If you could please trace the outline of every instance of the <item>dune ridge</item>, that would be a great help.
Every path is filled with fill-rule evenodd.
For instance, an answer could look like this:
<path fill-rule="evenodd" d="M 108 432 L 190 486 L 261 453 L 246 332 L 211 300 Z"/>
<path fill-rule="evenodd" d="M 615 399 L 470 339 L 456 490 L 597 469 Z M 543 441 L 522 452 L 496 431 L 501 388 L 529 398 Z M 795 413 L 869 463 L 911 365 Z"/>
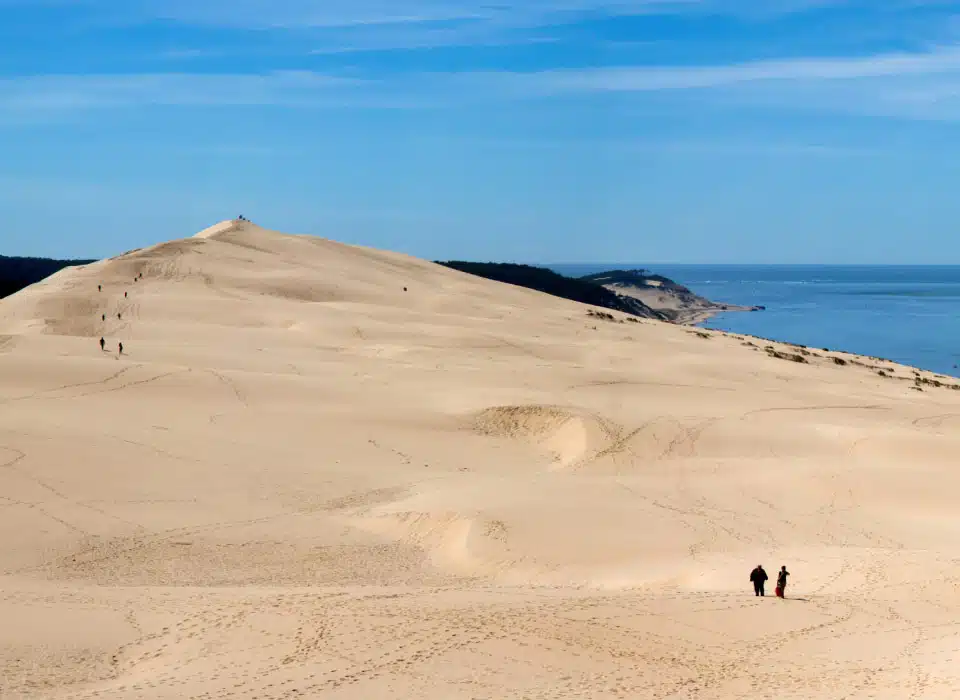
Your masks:
<path fill-rule="evenodd" d="M 271 231 L 245 220 L 221 222 L 197 234 L 63 271 L 0 302 L 0 615 L 0 698 L 490 698 L 936 698 L 960 693 L 955 654 L 960 643 L 956 498 L 960 392 L 956 380 L 868 358 L 641 320 L 487 280 L 398 253 Z M 746 578 L 756 563 L 792 571 L 787 600 L 755 597 Z"/>

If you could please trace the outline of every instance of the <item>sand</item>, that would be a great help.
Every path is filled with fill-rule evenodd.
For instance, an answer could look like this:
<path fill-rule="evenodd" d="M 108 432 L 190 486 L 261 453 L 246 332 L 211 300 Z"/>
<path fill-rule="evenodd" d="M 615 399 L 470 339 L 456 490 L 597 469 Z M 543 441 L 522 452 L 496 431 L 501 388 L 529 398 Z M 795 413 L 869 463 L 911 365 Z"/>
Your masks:
<path fill-rule="evenodd" d="M 960 693 L 960 519 L 957 515 L 960 394 L 949 381 L 884 362 L 645 321 L 598 321 L 581 305 L 473 277 L 410 257 L 228 223 L 208 232 L 63 272 L 0 303 L 0 697 L 67 699 L 517 698 L 948 698 Z M 757 563 L 792 571 L 786 600 L 754 597 L 747 576 Z"/>

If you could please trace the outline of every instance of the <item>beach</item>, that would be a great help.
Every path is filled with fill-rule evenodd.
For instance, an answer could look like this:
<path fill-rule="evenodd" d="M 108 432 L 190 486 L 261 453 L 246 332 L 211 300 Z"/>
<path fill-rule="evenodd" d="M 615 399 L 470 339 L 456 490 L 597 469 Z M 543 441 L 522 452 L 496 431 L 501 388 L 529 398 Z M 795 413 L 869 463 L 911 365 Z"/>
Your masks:
<path fill-rule="evenodd" d="M 960 693 L 960 545 L 956 503 L 960 392 L 957 380 L 885 361 L 615 314 L 600 320 L 584 305 L 461 273 L 406 255 L 271 231 L 249 222 L 226 221 L 200 233 L 59 273 L 0 302 L 0 679 L 0 698 L 120 699 L 613 698 L 945 698 Z M 785 599 L 755 596 L 748 576 L 755 565 L 791 571 Z"/>

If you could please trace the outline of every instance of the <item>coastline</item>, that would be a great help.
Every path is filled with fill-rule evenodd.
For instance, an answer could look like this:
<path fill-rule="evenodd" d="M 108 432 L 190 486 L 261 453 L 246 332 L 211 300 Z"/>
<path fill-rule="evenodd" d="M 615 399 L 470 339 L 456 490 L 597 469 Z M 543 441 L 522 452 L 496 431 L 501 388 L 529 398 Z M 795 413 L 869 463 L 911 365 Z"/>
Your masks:
<path fill-rule="evenodd" d="M 726 313 L 735 313 L 754 312 L 758 310 L 758 307 L 743 306 L 735 305 L 726 305 L 717 307 L 703 308 L 693 308 L 680 311 L 673 322 L 677 325 L 686 326 L 698 326 L 719 315 Z"/>
<path fill-rule="evenodd" d="M 672 287 L 657 287 L 633 285 L 620 283 L 603 285 L 608 289 L 620 295 L 641 301 L 650 308 L 666 317 L 667 322 L 682 326 L 697 326 L 720 314 L 728 312 L 754 312 L 764 310 L 763 306 L 749 306 L 716 302 L 693 293 L 671 282 Z"/>
<path fill-rule="evenodd" d="M 960 299 L 960 266 L 794 265 L 663 265 L 655 268 L 657 273 L 691 288 L 708 303 L 688 305 L 692 312 L 683 314 L 682 323 L 819 347 L 840 348 L 863 355 L 890 358 L 896 362 L 952 376 L 960 376 L 960 329 L 953 323 Z M 732 312 L 736 305 L 767 305 L 764 315 L 722 313 L 723 301 Z M 601 274 L 602 266 L 572 266 L 559 268 L 572 274 Z"/>

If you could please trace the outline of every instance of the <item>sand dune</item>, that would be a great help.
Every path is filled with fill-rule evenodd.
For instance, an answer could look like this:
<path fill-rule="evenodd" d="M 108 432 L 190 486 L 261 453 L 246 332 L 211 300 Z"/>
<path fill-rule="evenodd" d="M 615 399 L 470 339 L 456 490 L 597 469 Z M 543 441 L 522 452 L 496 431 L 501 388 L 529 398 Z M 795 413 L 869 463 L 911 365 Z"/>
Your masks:
<path fill-rule="evenodd" d="M 477 278 L 407 256 L 266 230 L 248 222 L 223 222 L 197 235 L 69 269 L 0 303 L 0 698 L 70 698 L 284 698 L 945 698 L 960 694 L 960 547 L 957 515 L 960 394 L 953 381 L 886 362 L 650 322 L 597 320 L 585 306 Z M 747 576 L 756 563 L 792 570 L 787 600 L 754 597 Z"/>

